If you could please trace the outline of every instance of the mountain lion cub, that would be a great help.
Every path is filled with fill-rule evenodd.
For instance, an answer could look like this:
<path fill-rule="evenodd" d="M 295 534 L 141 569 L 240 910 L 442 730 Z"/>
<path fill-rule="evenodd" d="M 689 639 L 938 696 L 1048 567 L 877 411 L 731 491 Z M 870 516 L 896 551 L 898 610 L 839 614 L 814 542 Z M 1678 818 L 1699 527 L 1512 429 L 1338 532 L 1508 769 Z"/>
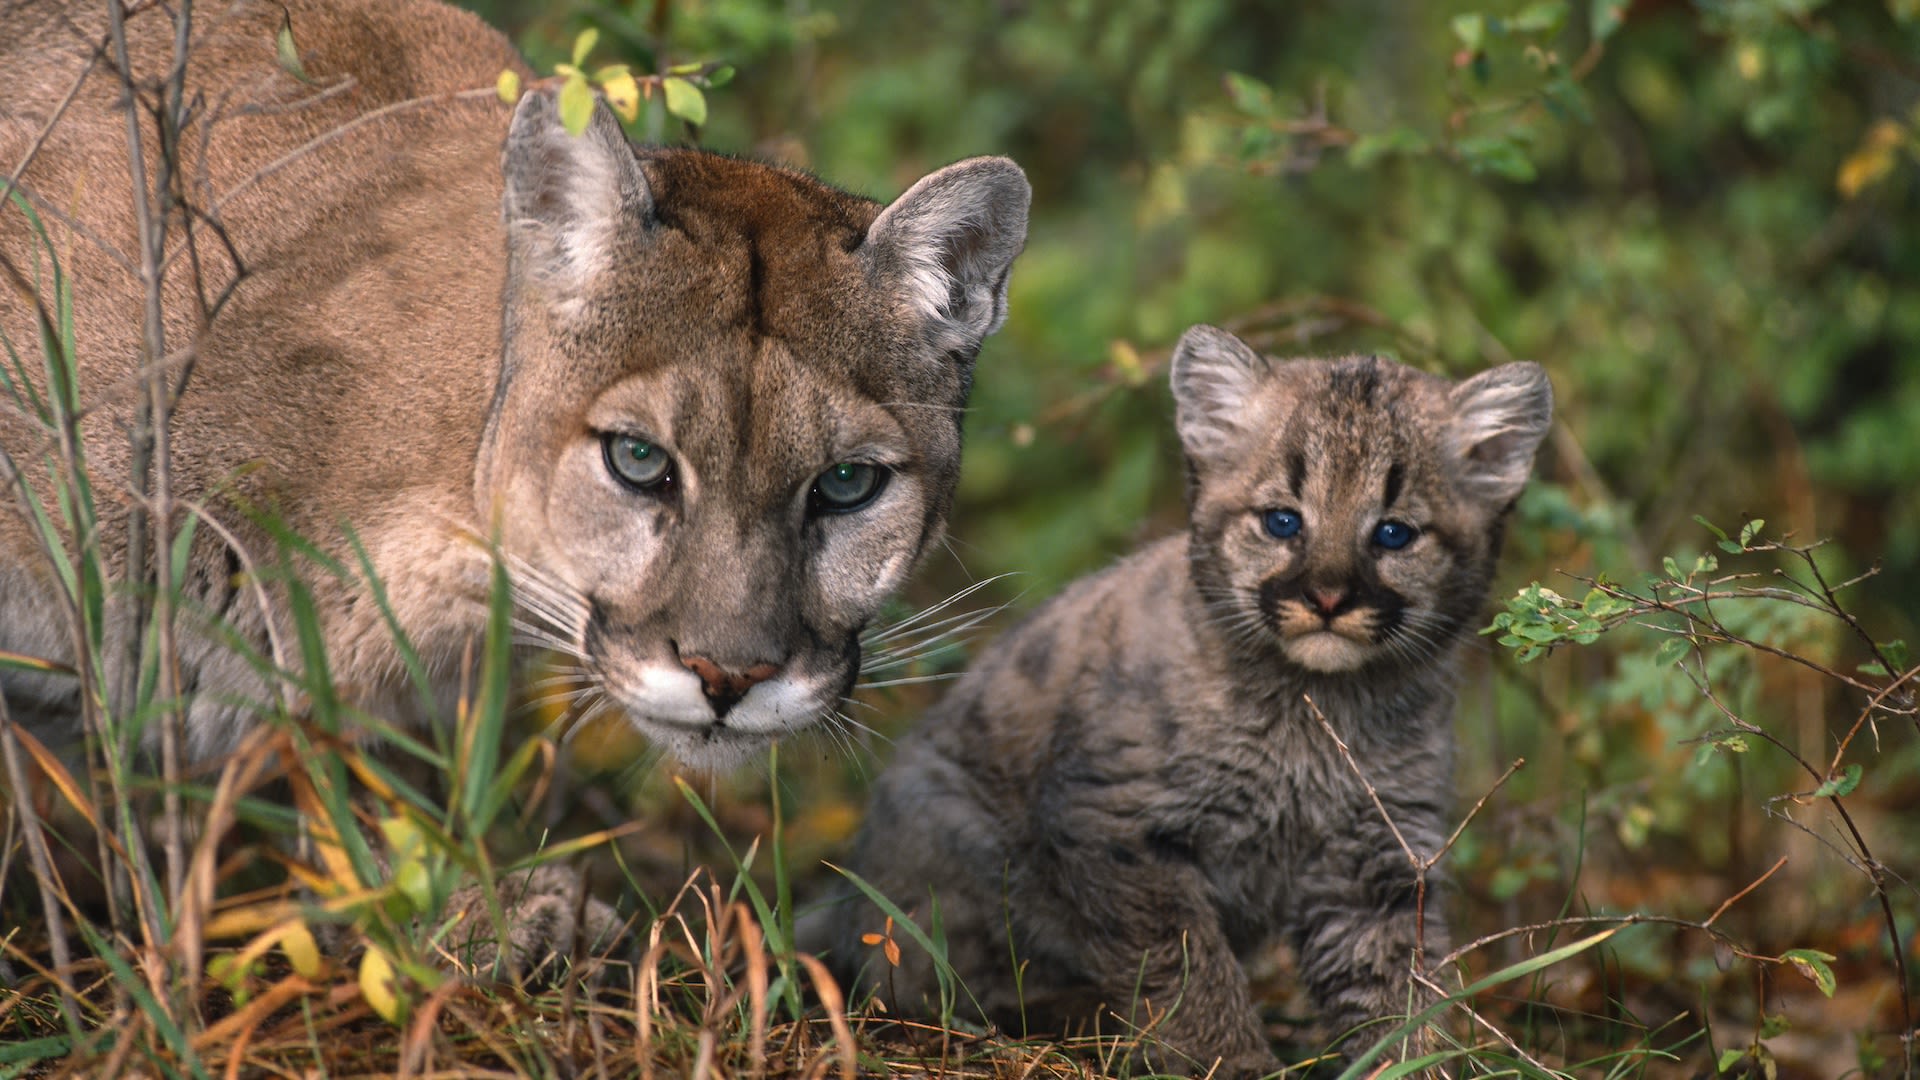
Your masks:
<path fill-rule="evenodd" d="M 885 895 L 927 918 L 932 890 L 956 973 L 994 1021 L 1057 1031 L 1094 1019 L 1103 1008 L 1155 1028 L 1154 1067 L 1248 1075 L 1275 1068 L 1237 958 L 1278 937 L 1296 947 L 1301 975 L 1331 1032 L 1406 1010 L 1417 935 L 1413 875 L 1400 845 L 1305 699 L 1309 694 L 1374 783 L 1399 830 L 1419 852 L 1438 851 L 1450 802 L 1450 703 L 1459 655 L 1490 585 L 1505 516 L 1523 487 L 1552 410 L 1550 384 L 1536 364 L 1505 364 L 1459 384 L 1374 357 L 1271 362 L 1229 334 L 1203 325 L 1184 335 L 1171 362 L 1178 429 L 1188 461 L 1191 528 L 1076 584 L 995 643 L 907 741 L 879 783 L 852 865 Z M 903 1009 L 924 1008 L 935 979 L 921 956 L 897 970 L 870 963 L 858 977 Z M 846 903 L 836 912 L 836 959 L 849 974 L 869 952 L 856 942 L 880 920 L 868 904 Z M 1429 900 L 1423 940 L 1428 959 L 1445 951 L 1444 923 Z"/>
<path fill-rule="evenodd" d="M 492 543 L 504 553 L 521 624 L 535 642 L 561 651 L 654 742 L 692 766 L 723 767 L 812 725 L 848 691 L 860 665 L 859 633 L 943 529 L 959 468 L 962 414 L 979 345 L 1004 319 L 1009 267 L 1024 242 L 1030 187 L 1011 161 L 979 157 L 933 172 L 888 207 L 838 191 L 800 172 L 692 150 L 632 147 L 603 103 L 579 137 L 563 131 L 552 93 L 535 90 L 511 108 L 492 91 L 503 68 L 532 76 L 504 38 L 468 14 L 429 0 L 241 0 L 197 9 L 186 86 L 192 121 L 178 136 L 180 190 L 163 289 L 169 378 L 186 383 L 172 419 L 171 492 L 219 526 L 198 528 L 182 582 L 188 752 L 203 759 L 233 746 L 275 691 L 216 621 L 260 653 L 297 638 L 282 605 L 257 603 L 252 569 L 278 563 L 275 522 L 349 568 L 363 545 L 397 620 L 442 692 L 458 687 L 464 650 L 484 627 Z M 19 189 L 48 231 L 43 244 L 18 206 L 0 206 L 1 327 L 28 372 L 40 371 L 36 304 L 53 305 L 52 256 L 71 287 L 87 454 L 108 567 L 124 565 L 129 427 L 139 393 L 142 296 L 121 85 L 97 0 L 14 0 L 0 8 L 0 171 L 31 157 Z M 34 373 L 0 401 L 0 650 L 74 662 L 58 575 L 23 508 L 28 494 L 55 508 L 54 437 L 31 403 L 46 381 Z M 344 575 L 309 575 L 332 674 L 350 701 L 380 716 L 416 712 L 406 666 L 369 587 Z M 0 684 L 14 713 L 55 726 L 78 712 L 75 680 L 4 670 Z M 135 5 L 127 15 L 131 64 L 138 80 L 163 77 L 173 56 L 171 6 Z M 144 81 L 139 109 L 150 171 L 160 146 Z M 106 660 L 125 655 L 126 615 L 112 604 Z M 300 55 L 297 64 L 275 61 L 283 27 Z M 202 333 L 197 322 L 231 283 L 233 290 Z"/>

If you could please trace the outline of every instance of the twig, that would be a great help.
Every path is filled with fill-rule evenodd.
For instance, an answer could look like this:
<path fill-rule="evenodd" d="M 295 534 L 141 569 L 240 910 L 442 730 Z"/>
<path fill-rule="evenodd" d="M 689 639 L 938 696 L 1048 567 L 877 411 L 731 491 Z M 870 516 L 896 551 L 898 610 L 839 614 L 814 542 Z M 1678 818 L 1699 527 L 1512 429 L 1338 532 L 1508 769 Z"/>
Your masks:
<path fill-rule="evenodd" d="M 1789 857 L 1783 856 L 1759 877 L 1721 903 L 1707 919 L 1700 925 L 1704 928 L 1709 927 L 1723 914 L 1737 902 L 1762 884 L 1787 863 Z"/>
<path fill-rule="evenodd" d="M 60 906 L 56 898 L 59 893 L 43 830 L 32 803 L 31 791 L 4 696 L 0 694 L 0 746 L 14 799 L 14 815 L 24 836 L 42 904 L 63 1014 L 76 1046 L 83 1035 L 79 1007 L 66 981 L 72 962 Z"/>
<path fill-rule="evenodd" d="M 1524 1050 L 1513 1038 L 1482 1016 L 1464 1001 L 1455 1000 L 1454 1006 L 1464 1012 L 1471 1021 L 1483 1028 L 1506 1046 L 1510 1051 L 1544 1075 L 1552 1075 L 1553 1071 Z M 1414 980 L 1422 986 L 1443 998 L 1449 997 L 1448 991 L 1423 973 L 1415 973 Z"/>
<path fill-rule="evenodd" d="M 1522 757 L 1516 759 L 1484 794 L 1483 793 L 1448 837 L 1442 846 L 1429 861 L 1429 865 L 1435 863 L 1451 849 L 1467 827 L 1493 795 L 1526 763 L 1526 758 Z"/>

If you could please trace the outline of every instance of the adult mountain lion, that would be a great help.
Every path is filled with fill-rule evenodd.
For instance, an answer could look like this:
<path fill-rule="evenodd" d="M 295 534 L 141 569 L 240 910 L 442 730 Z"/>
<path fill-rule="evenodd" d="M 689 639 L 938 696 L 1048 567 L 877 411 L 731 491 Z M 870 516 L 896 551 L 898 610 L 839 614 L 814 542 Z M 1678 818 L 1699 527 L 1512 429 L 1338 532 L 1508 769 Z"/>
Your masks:
<path fill-rule="evenodd" d="M 233 746 L 275 692 L 239 647 L 206 630 L 218 620 L 261 654 L 296 637 L 291 619 L 252 588 L 288 530 L 348 568 L 362 544 L 398 622 L 441 690 L 458 686 L 463 653 L 484 626 L 492 544 L 505 553 L 523 630 L 577 659 L 587 678 L 659 745 L 694 766 L 722 766 L 815 722 L 848 691 L 860 665 L 859 633 L 943 529 L 959 467 L 962 415 L 980 342 L 1003 322 L 1009 266 L 1023 245 L 1030 187 L 1011 161 L 975 158 L 932 173 L 885 208 L 789 170 L 701 152 L 631 146 L 603 104 L 582 136 L 567 135 L 546 92 L 504 106 L 491 90 L 503 68 L 531 75 L 505 39 L 469 14 L 426 0 L 243 0 L 201 7 L 193 27 L 176 210 L 163 291 L 169 379 L 186 384 L 172 419 L 171 491 L 218 526 L 199 528 L 185 572 L 182 659 L 189 753 L 203 758 Z M 126 114 L 102 2 L 15 1 L 0 7 L 0 170 L 28 160 L 15 205 L 0 207 L 0 326 L 19 361 L 0 350 L 0 560 L 0 649 L 72 664 L 76 651 L 57 573 L 28 518 L 31 498 L 56 518 L 55 437 L 35 406 L 46 395 L 37 308 L 54 309 L 53 255 L 71 289 L 87 462 L 104 516 L 99 536 L 109 567 L 122 567 L 131 487 L 127 433 L 141 386 L 141 303 Z M 333 679 L 356 705 L 389 717 L 413 708 L 414 692 L 380 605 L 359 575 L 310 574 Z M 15 715 L 57 724 L 78 712 L 74 679 L 3 671 L 0 684 Z M 168 8 L 156 4 L 126 16 L 135 81 L 164 76 L 175 47 Z M 154 83 L 139 95 L 149 171 L 158 157 Z M 109 614 L 108 641 L 125 640 L 125 616 Z M 275 59 L 283 27 L 299 63 Z"/>

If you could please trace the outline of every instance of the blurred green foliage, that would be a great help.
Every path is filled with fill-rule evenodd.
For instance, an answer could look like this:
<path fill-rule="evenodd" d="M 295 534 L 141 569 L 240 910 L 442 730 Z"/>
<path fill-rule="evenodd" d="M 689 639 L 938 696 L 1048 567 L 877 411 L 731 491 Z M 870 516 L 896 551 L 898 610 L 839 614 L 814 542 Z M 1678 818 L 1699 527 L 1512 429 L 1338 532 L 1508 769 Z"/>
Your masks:
<path fill-rule="evenodd" d="M 993 574 L 1016 573 L 998 592 L 1025 607 L 1148 536 L 1180 527 L 1182 474 L 1162 378 L 1167 347 L 1192 322 L 1223 323 L 1272 353 L 1371 351 L 1457 374 L 1516 357 L 1545 363 L 1556 385 L 1558 421 L 1508 544 L 1507 589 L 1532 579 L 1584 594 L 1566 575 L 1651 573 L 1668 553 L 1686 567 L 1712 540 L 1693 520 L 1769 519 L 1771 535 L 1836 541 L 1820 555 L 1837 581 L 1879 563 L 1881 575 L 1841 596 L 1880 641 L 1920 634 L 1920 4 L 1910 0 L 1448 0 L 1442 3 L 1214 0 L 993 0 L 915 5 L 886 0 L 474 0 L 548 71 L 584 25 L 601 29 L 601 53 L 655 73 L 685 63 L 727 63 L 739 77 L 708 95 L 708 124 L 695 130 L 653 107 L 635 133 L 787 161 L 882 199 L 956 157 L 1004 152 L 1024 165 L 1036 188 L 1030 242 L 1013 275 L 1010 321 L 982 354 L 950 550 L 923 573 L 923 601 Z M 1463 892 L 1517 920 L 1530 894 L 1551 914 L 1576 881 L 1593 907 L 1663 904 L 1701 914 L 1763 870 L 1789 830 L 1760 812 L 1764 799 L 1796 788 L 1788 763 L 1698 740 L 1721 716 L 1647 639 L 1602 642 L 1522 669 L 1476 657 L 1464 701 L 1462 790 L 1468 803 L 1518 753 L 1532 760 L 1454 855 Z M 1705 659 L 1729 706 L 1819 758 L 1860 702 L 1748 652 Z M 1742 929 L 1783 950 L 1864 915 L 1861 884 L 1816 850 L 1795 867 L 1810 887 Z M 1909 731 L 1889 733 L 1878 788 L 1880 858 L 1912 870 L 1920 856 L 1896 824 L 1920 798 L 1920 765 Z M 1848 671 L 1865 658 L 1833 622 L 1769 608 L 1729 615 L 1752 637 Z M 1710 977 L 1652 936 L 1614 961 L 1681 980 Z M 1668 868 L 1614 888 L 1591 886 L 1593 866 Z M 1840 957 L 1876 964 L 1871 929 Z M 1917 910 L 1910 890 L 1897 903 L 1910 928 Z"/>
<path fill-rule="evenodd" d="M 970 153 L 1009 153 L 1036 185 L 1032 240 L 1015 273 L 1011 321 L 983 356 L 957 544 L 973 574 L 1020 570 L 1037 596 L 1133 543 L 1143 519 L 1178 520 L 1179 469 L 1154 362 L 1187 324 L 1269 314 L 1255 332 L 1273 352 L 1371 350 L 1457 373 L 1516 355 L 1549 365 L 1568 434 L 1527 508 L 1534 523 L 1599 546 L 1602 565 L 1691 536 L 1691 516 L 1764 515 L 1888 566 L 1881 593 L 1896 611 L 1920 594 L 1920 500 L 1902 499 L 1920 468 L 1920 193 L 1914 164 L 1920 88 L 1920 23 L 1909 0 L 1538 3 L 1000 2 L 910 5 L 872 0 L 644 0 L 632 3 L 481 0 L 473 6 L 513 32 L 541 67 L 565 60 L 578 27 L 601 28 L 600 55 L 648 69 L 723 60 L 742 74 L 712 98 L 705 128 L 660 125 L 659 135 L 799 163 L 849 188 L 888 198 L 926 170 Z M 1843 193 L 1846 170 L 1871 177 Z"/>

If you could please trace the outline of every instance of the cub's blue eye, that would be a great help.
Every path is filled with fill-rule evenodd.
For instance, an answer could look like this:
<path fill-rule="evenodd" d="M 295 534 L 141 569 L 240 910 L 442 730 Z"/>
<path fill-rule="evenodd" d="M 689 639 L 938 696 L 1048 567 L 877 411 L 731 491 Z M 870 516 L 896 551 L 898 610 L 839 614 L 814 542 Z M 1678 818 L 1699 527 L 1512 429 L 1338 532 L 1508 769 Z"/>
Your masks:
<path fill-rule="evenodd" d="M 816 511 L 834 513 L 845 512 L 857 509 L 872 501 L 884 487 L 890 472 L 883 467 L 870 464 L 849 462 L 836 464 L 817 476 L 810 492 L 810 501 Z"/>
<path fill-rule="evenodd" d="M 665 450 L 644 439 L 626 435 L 608 434 L 603 439 L 603 450 L 607 467 L 622 483 L 634 489 L 650 491 L 657 490 L 671 482 L 673 475 L 673 459 Z"/>
<path fill-rule="evenodd" d="M 1414 539 L 1415 529 L 1411 526 L 1398 521 L 1380 521 L 1373 531 L 1373 542 L 1384 549 L 1395 550 L 1404 548 Z"/>
<path fill-rule="evenodd" d="M 1267 533 L 1274 538 L 1281 539 L 1291 538 L 1299 534 L 1303 526 L 1303 520 L 1297 512 L 1286 510 L 1270 510 L 1263 515 L 1263 525 Z"/>

